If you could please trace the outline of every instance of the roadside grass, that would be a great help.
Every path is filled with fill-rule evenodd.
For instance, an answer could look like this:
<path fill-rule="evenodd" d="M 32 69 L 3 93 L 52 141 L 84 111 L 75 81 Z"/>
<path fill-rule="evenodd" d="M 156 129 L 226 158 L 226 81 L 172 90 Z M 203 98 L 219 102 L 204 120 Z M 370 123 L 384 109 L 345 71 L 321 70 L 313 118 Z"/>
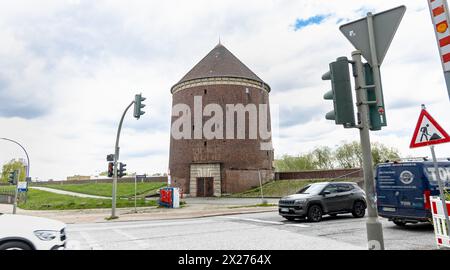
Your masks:
<path fill-rule="evenodd" d="M 84 198 L 64 195 L 38 190 L 29 189 L 26 202 L 22 201 L 18 204 L 19 208 L 29 210 L 59 210 L 82 209 L 111 208 L 112 201 L 107 199 L 102 199 Z M 134 200 L 122 199 L 118 199 L 116 203 L 117 208 L 134 207 Z M 142 207 L 157 206 L 157 200 L 151 200 L 137 199 L 137 207 Z"/>
<path fill-rule="evenodd" d="M 299 190 L 307 185 L 314 183 L 323 182 L 333 182 L 340 181 L 351 182 L 355 182 L 359 180 L 358 178 L 350 178 L 348 179 L 312 179 L 290 180 L 285 180 L 271 181 L 267 183 L 262 186 L 263 194 L 264 197 L 281 197 L 296 193 Z M 252 197 L 253 198 L 257 197 L 261 197 L 261 191 L 260 187 L 257 187 L 244 192 L 232 194 L 231 193 L 230 197 L 246 198 Z"/>
<path fill-rule="evenodd" d="M 15 188 L 15 186 L 11 185 L 7 185 L 9 186 L 0 186 L 0 194 L 14 194 Z"/>
<path fill-rule="evenodd" d="M 62 184 L 46 185 L 41 187 L 46 187 L 61 190 L 79 193 L 91 195 L 110 197 L 112 196 L 112 183 L 87 183 L 85 184 Z M 167 183 L 163 182 L 149 182 L 142 183 L 137 182 L 137 195 L 142 197 L 146 195 L 151 195 L 156 194 L 157 190 L 167 185 Z M 117 197 L 134 197 L 135 183 L 117 183 Z"/>

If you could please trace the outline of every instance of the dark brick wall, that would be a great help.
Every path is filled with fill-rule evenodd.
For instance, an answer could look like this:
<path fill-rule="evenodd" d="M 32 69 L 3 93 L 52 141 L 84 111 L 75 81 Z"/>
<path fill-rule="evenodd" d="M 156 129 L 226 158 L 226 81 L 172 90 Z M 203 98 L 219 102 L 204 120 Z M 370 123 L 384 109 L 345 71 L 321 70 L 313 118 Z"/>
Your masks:
<path fill-rule="evenodd" d="M 359 178 L 363 177 L 363 171 L 358 168 L 354 169 L 345 169 L 323 170 L 304 171 L 296 172 L 275 172 L 275 180 L 281 180 L 302 179 L 306 179 L 329 178 L 336 178 L 340 177 L 349 178 Z"/>
<path fill-rule="evenodd" d="M 194 96 L 202 96 L 203 109 L 208 104 L 213 103 L 218 104 L 222 107 L 225 126 L 223 127 L 224 133 L 224 139 L 206 140 L 194 139 L 188 140 L 184 139 L 180 140 L 175 140 L 171 135 L 170 148 L 169 166 L 172 178 L 176 185 L 183 187 L 186 193 L 189 193 L 190 164 L 195 163 L 221 163 L 222 167 L 222 193 L 228 193 L 230 187 L 232 190 L 244 188 L 249 185 L 244 182 L 249 181 L 247 173 L 242 173 L 242 177 L 238 177 L 236 173 L 232 173 L 233 177 L 229 178 L 230 174 L 224 173 L 228 170 L 266 170 L 273 171 L 272 167 L 274 154 L 273 151 L 264 151 L 260 150 L 260 139 L 253 140 L 247 139 L 241 140 L 235 139 L 229 140 L 225 139 L 226 123 L 225 124 L 226 113 L 225 104 L 241 104 L 245 105 L 251 103 L 256 105 L 269 103 L 269 96 L 267 92 L 253 87 L 234 85 L 213 85 L 211 86 L 202 86 L 194 87 L 182 90 L 173 94 L 173 105 L 181 103 L 186 104 L 191 108 L 191 117 L 192 125 L 194 125 Z M 246 138 L 248 138 L 248 122 L 246 122 Z M 203 117 L 204 124 L 211 117 Z M 178 117 L 172 117 L 172 124 Z M 248 88 L 250 93 L 246 94 L 245 88 Z M 267 124 L 270 126 L 270 117 Z M 192 135 L 193 130 L 191 126 Z"/>

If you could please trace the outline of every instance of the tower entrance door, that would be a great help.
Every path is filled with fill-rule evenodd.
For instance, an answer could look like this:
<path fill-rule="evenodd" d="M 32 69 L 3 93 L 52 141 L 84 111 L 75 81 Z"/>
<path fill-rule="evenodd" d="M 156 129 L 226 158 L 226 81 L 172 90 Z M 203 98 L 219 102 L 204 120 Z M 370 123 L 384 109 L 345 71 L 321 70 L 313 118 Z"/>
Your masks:
<path fill-rule="evenodd" d="M 210 177 L 198 177 L 197 180 L 197 197 L 210 197 L 214 196 L 214 178 Z"/>
<path fill-rule="evenodd" d="M 191 164 L 190 169 L 190 196 L 195 197 L 221 197 L 221 166 L 218 162 L 213 164 Z"/>

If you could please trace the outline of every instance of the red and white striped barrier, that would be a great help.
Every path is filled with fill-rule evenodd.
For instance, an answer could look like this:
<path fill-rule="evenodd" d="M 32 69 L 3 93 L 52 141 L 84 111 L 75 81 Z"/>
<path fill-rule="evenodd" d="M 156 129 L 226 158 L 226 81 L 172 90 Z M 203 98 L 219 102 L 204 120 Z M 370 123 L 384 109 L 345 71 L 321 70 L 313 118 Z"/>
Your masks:
<path fill-rule="evenodd" d="M 433 24 L 435 27 L 435 31 L 442 62 L 445 73 L 446 72 L 450 71 L 450 41 L 449 18 L 449 12 L 446 0 L 428 0 L 430 10 Z"/>
<path fill-rule="evenodd" d="M 431 205 L 432 211 L 433 222 L 434 226 L 436 241 L 438 247 L 450 247 L 450 239 L 446 225 L 445 217 L 444 212 L 443 205 L 439 197 L 430 196 Z M 447 210 L 450 212 L 450 202 L 446 201 Z"/>

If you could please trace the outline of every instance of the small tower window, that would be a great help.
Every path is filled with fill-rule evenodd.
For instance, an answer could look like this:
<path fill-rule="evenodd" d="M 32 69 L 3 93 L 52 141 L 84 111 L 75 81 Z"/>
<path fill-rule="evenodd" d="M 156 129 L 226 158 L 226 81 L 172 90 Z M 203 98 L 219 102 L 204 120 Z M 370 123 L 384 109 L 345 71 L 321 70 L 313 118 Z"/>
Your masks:
<path fill-rule="evenodd" d="M 207 144 L 207 141 L 204 141 L 204 145 L 206 148 Z"/>
<path fill-rule="evenodd" d="M 204 93 L 206 96 L 207 92 L 207 89 L 204 89 Z"/>

